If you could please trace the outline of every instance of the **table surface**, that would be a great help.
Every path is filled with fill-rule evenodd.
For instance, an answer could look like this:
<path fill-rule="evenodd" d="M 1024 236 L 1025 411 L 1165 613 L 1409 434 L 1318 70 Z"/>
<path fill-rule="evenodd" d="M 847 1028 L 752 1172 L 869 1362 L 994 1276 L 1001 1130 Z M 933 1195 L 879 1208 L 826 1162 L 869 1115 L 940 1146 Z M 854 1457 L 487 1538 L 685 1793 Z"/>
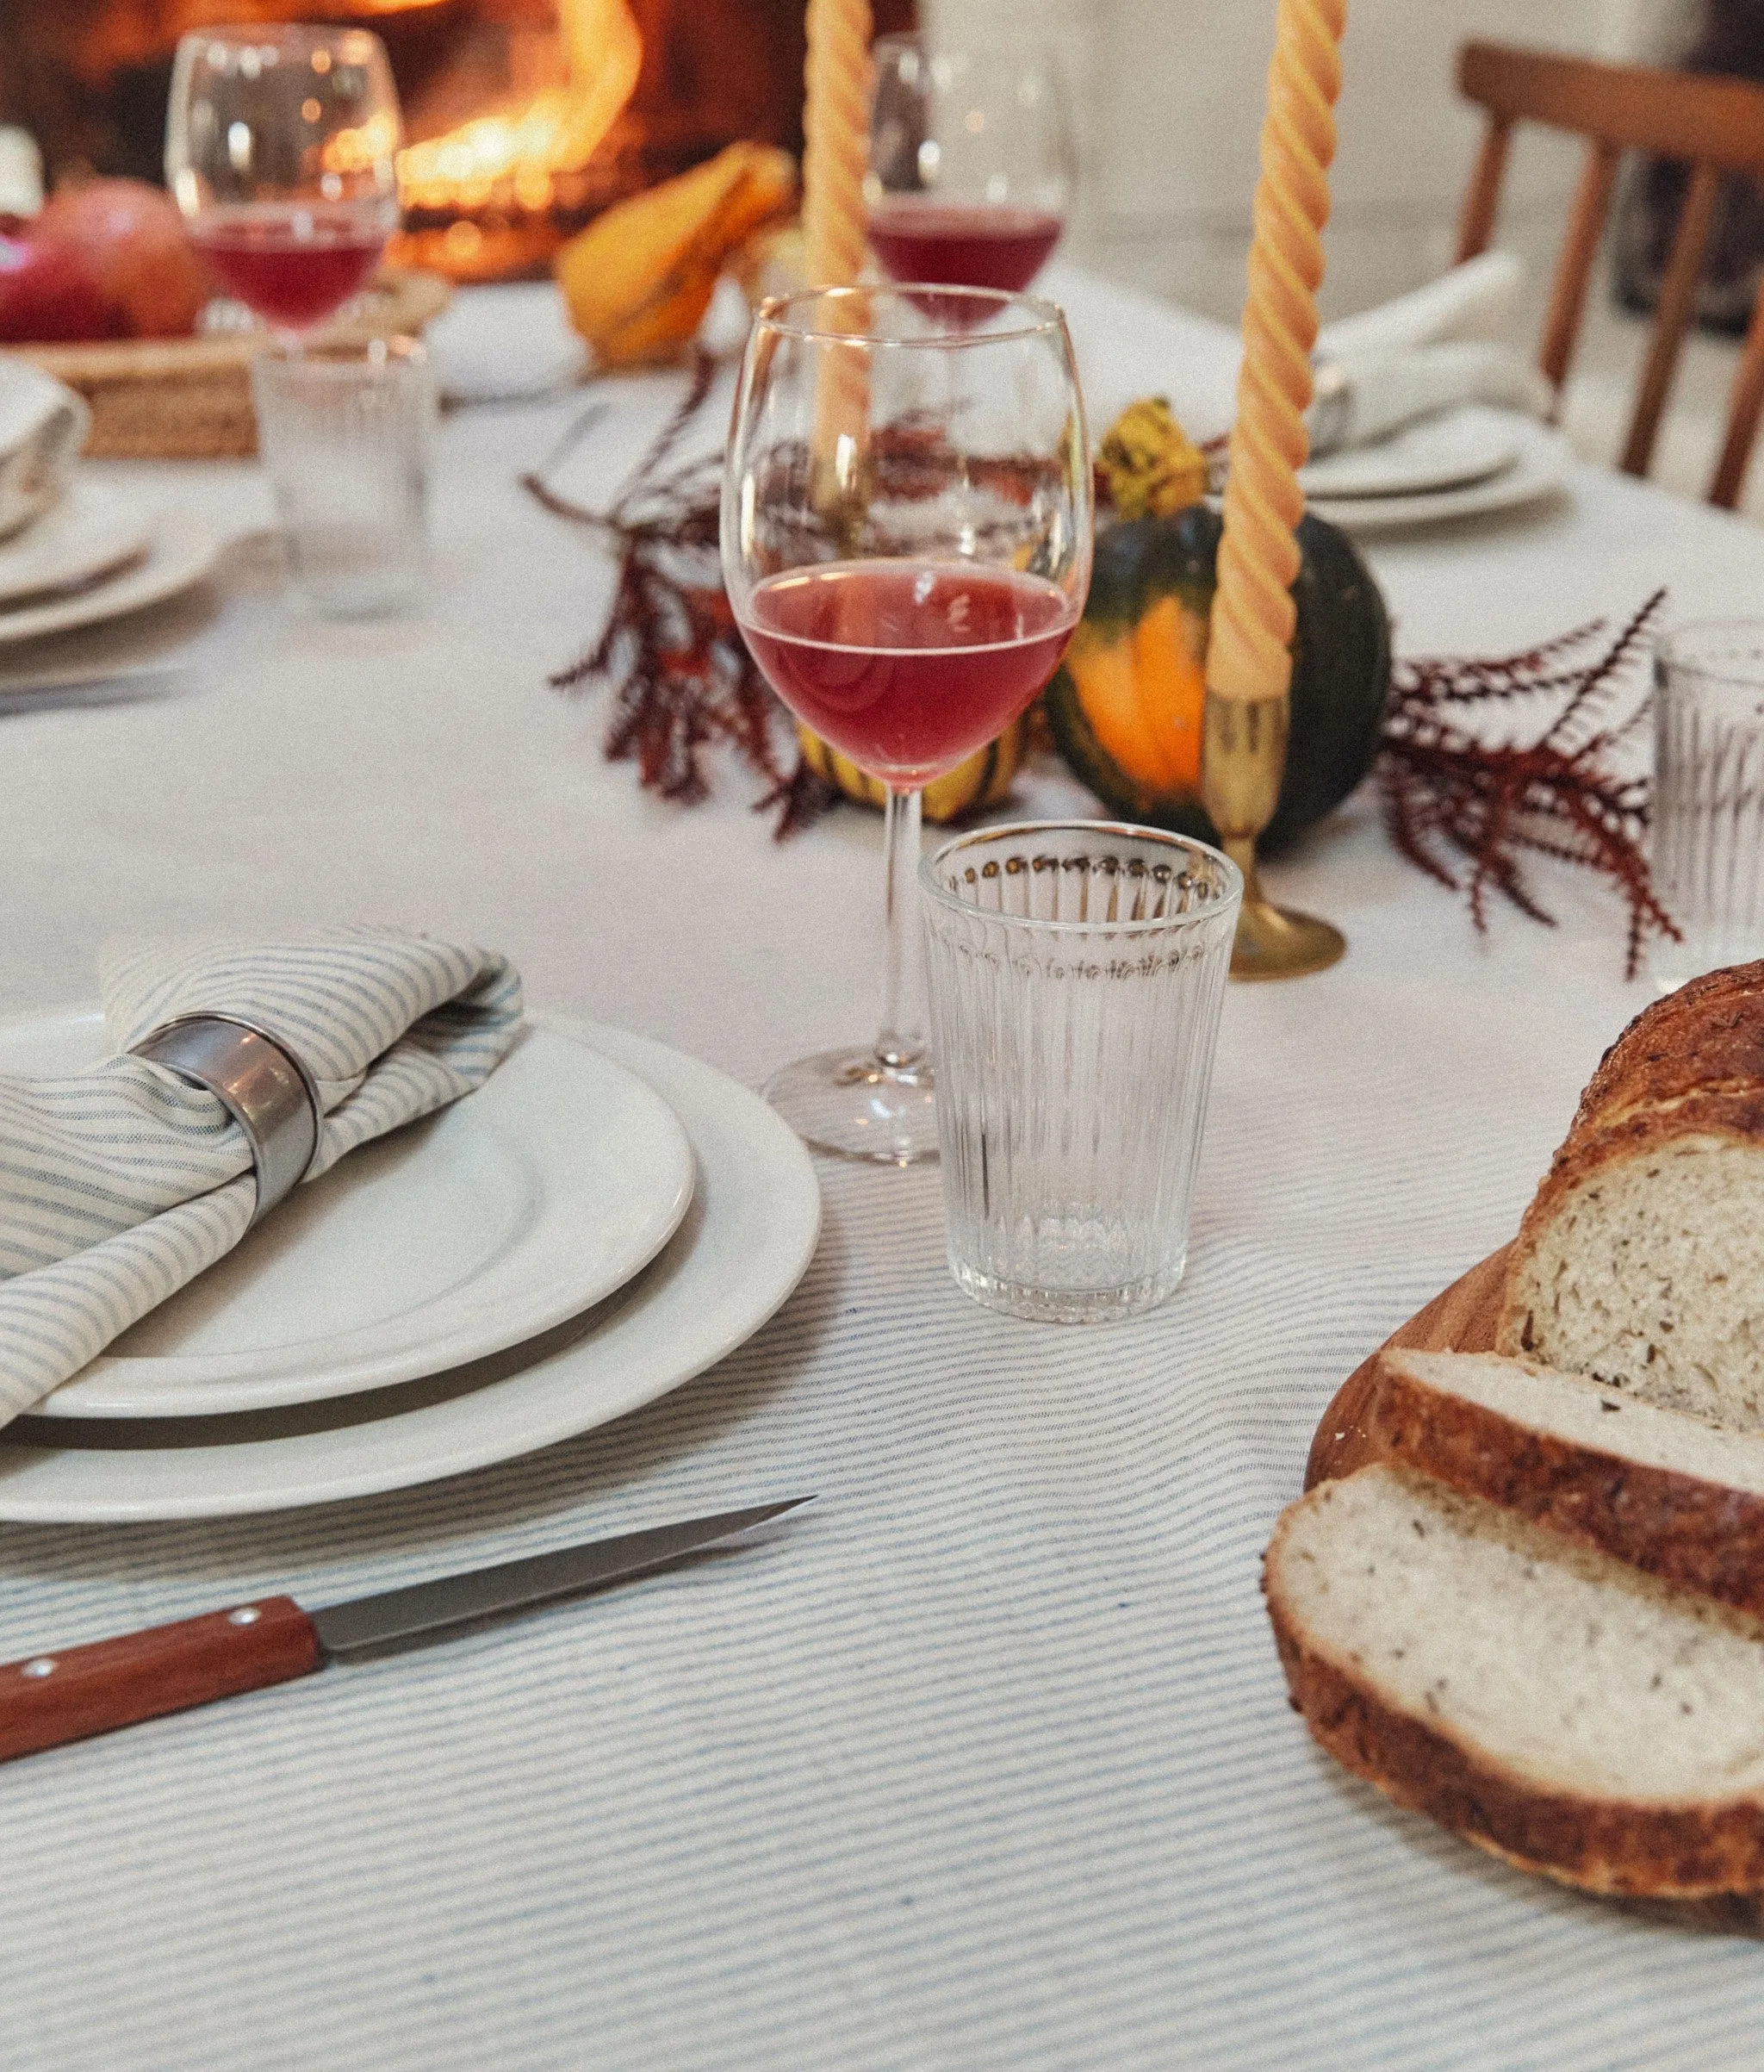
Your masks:
<path fill-rule="evenodd" d="M 491 1471 L 372 1501 L 187 1527 L 0 1528 L 0 1658 L 286 1589 L 310 1603 L 634 1526 L 813 1488 L 821 1503 L 735 1559 L 0 1769 L 0 2067 L 506 2067 L 1627 2066 L 1754 2063 L 1758 1957 L 1745 1941 L 1663 1926 L 1519 1876 L 1388 1805 L 1316 1752 L 1289 1709 L 1258 1592 L 1258 1557 L 1338 1381 L 1421 1301 L 1510 1234 L 1597 1055 L 1649 992 L 1623 978 L 1620 903 L 1565 869 L 1539 872 L 1555 930 L 1500 911 L 1480 938 L 1459 899 L 1395 858 L 1363 794 L 1270 880 L 1345 926 L 1350 955 L 1324 976 L 1227 997 L 1186 1286 L 1156 1316 L 1092 1332 L 1014 1322 L 966 1303 L 944 1272 L 937 1175 L 821 1164 L 826 1232 L 804 1284 L 770 1327 L 716 1370 L 618 1424 Z M 235 543 L 153 675 L 0 713 L 0 812 L 9 921 L 0 1009 L 24 1016 L 91 997 L 99 941 L 113 932 L 355 918 L 413 922 L 507 950 L 538 1007 L 622 1024 L 756 1083 L 782 1059 L 867 1032 L 879 824 L 854 810 L 775 845 L 736 767 L 694 811 L 657 803 L 600 754 L 606 706 L 546 686 L 594 640 L 609 580 L 594 544 L 516 486 L 585 407 L 579 395 L 450 415 L 438 441 L 434 599 L 422 616 L 367 625 L 303 619 L 282 598 L 258 470 L 231 464 L 109 470 L 224 526 Z M 1670 586 L 1672 618 L 1757 609 L 1764 536 L 1619 477 L 1581 469 L 1560 502 L 1374 546 L 1402 651 L 1507 652 Z M 1094 421 L 1157 389 L 1203 435 L 1228 416 L 1233 341 L 1214 327 L 1067 272 L 1051 283 L 1070 308 Z M 614 385 L 622 407 L 570 465 L 575 493 L 603 497 L 675 390 L 659 376 Z M 457 322 L 540 339 L 544 290 L 488 291 Z M 1032 808 L 1084 808 L 1082 793 L 1044 772 L 1022 794 Z"/>

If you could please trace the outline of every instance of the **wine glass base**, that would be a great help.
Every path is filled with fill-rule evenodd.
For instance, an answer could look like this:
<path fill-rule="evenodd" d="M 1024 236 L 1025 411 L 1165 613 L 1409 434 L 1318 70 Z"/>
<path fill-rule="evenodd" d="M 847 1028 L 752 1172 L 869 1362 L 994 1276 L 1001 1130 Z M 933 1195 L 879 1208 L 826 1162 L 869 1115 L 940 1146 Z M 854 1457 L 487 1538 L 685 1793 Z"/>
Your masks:
<path fill-rule="evenodd" d="M 764 1086 L 763 1095 L 813 1149 L 864 1162 L 903 1166 L 935 1160 L 938 1154 L 935 1114 L 935 1075 L 929 1059 L 903 1071 L 885 1067 L 871 1048 L 821 1053 L 785 1066 Z"/>
<path fill-rule="evenodd" d="M 1263 898 L 1246 897 L 1241 908 L 1230 967 L 1233 979 L 1251 980 L 1277 980 L 1310 974 L 1330 967 L 1342 956 L 1347 945 L 1342 933 L 1325 920 L 1277 907 Z"/>

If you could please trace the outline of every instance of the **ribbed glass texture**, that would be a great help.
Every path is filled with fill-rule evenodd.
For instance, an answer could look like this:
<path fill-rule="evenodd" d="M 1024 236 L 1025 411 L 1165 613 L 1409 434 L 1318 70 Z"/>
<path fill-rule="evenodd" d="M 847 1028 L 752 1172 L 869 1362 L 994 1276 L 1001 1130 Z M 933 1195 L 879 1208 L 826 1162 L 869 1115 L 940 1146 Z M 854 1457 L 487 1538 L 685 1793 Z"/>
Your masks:
<path fill-rule="evenodd" d="M 427 563 L 427 464 L 437 390 L 424 347 L 413 340 L 388 339 L 263 353 L 252 364 L 253 394 L 262 452 L 272 482 L 292 582 L 315 610 L 331 617 L 367 617 L 402 610 L 417 600 L 424 588 Z"/>
<path fill-rule="evenodd" d="M 1656 891 L 1685 939 L 1662 943 L 1650 961 L 1658 984 L 1667 990 L 1702 972 L 1764 956 L 1764 621 L 1725 621 L 1687 626 L 1662 640 L 1655 662 L 1655 785 L 1653 827 L 1653 869 Z"/>
<path fill-rule="evenodd" d="M 976 1299 L 1020 1316 L 1071 1322 L 1102 1321 L 1149 1309 L 1174 1292 L 1183 1272 L 1193 1183 L 1242 882 L 1235 866 L 1212 849 L 1173 835 L 1103 823 L 1008 825 L 962 837 L 922 865 L 938 1118 L 952 1272 Z"/>

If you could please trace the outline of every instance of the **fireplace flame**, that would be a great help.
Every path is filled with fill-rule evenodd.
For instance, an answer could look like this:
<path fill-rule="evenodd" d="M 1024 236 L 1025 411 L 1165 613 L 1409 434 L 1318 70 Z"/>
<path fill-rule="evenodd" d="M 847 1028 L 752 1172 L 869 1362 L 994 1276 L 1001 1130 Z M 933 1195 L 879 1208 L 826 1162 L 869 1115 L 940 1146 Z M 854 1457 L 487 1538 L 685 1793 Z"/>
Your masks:
<path fill-rule="evenodd" d="M 543 90 L 522 104 L 475 118 L 439 137 L 409 146 L 397 155 L 400 202 L 406 209 L 469 213 L 507 193 L 520 209 L 540 214 L 551 206 L 556 177 L 584 168 L 627 103 L 637 81 L 642 56 L 641 36 L 627 0 L 559 0 L 560 25 L 567 61 L 566 84 Z"/>

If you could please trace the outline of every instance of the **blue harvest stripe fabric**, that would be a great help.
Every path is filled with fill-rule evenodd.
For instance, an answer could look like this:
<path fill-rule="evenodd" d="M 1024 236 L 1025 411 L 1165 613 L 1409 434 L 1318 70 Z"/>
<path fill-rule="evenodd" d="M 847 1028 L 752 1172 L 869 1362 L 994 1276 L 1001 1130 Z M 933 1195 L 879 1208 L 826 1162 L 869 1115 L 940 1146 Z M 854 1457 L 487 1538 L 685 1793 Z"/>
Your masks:
<path fill-rule="evenodd" d="M 245 1137 L 217 1097 L 142 1059 L 120 1055 L 70 1078 L 0 1079 L 0 1422 L 26 1409 L 96 1356 L 115 1337 L 223 1255 L 245 1235 L 256 1205 L 256 1183 Z M 108 1035 L 119 1055 L 177 1017 L 201 1012 L 237 1016 L 263 1027 L 302 1058 L 319 1088 L 325 1115 L 311 1179 L 366 1142 L 472 1092 L 508 1054 L 522 1022 L 520 978 L 500 955 L 394 930 L 366 927 L 320 930 L 268 944 L 150 941 L 106 950 L 100 974 Z"/>

